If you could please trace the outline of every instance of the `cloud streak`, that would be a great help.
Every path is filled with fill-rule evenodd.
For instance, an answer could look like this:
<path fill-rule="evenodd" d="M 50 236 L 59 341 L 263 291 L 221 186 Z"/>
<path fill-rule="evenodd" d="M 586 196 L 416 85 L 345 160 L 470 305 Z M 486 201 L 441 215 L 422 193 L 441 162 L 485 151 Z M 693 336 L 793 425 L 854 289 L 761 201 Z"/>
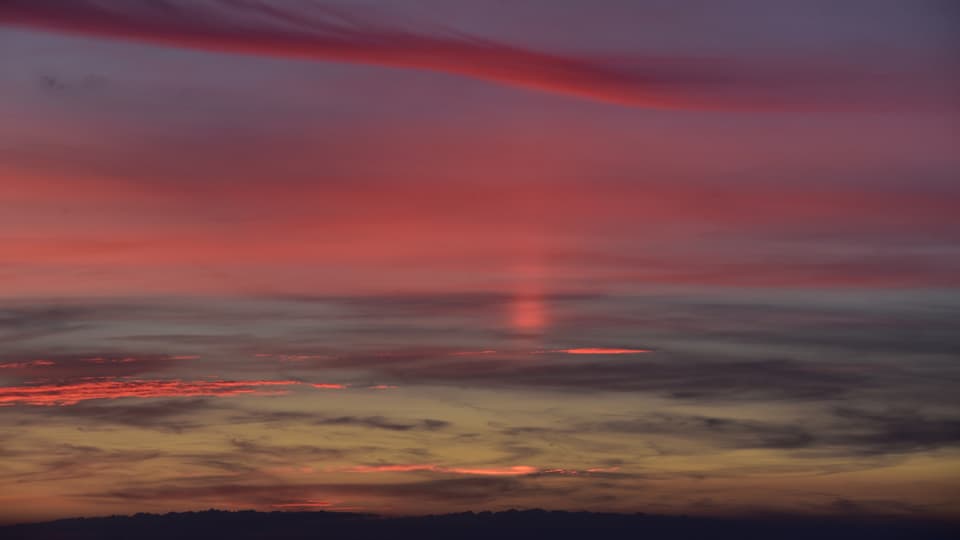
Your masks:
<path fill-rule="evenodd" d="M 201 2 L 10 0 L 0 5 L 0 23 L 40 29 L 219 52 L 378 65 L 429 70 L 465 76 L 506 85 L 631 106 L 660 108 L 745 109 L 819 106 L 840 100 L 844 106 L 854 106 L 878 96 L 888 103 L 894 98 L 902 98 L 902 89 L 867 74 L 789 63 L 782 65 L 753 65 L 740 61 L 653 56 L 613 57 L 605 58 L 543 52 L 449 30 L 409 29 L 411 25 L 385 22 L 353 7 L 337 7 L 309 2 L 276 4 L 252 0 L 216 0 Z"/>
<path fill-rule="evenodd" d="M 544 468 L 527 465 L 519 465 L 492 467 L 460 467 L 444 466 L 436 464 L 388 464 L 386 465 L 364 465 L 354 466 L 343 470 L 344 472 L 359 473 L 393 473 L 424 472 L 472 476 L 497 476 L 501 477 L 524 476 L 539 476 L 552 475 L 567 476 L 600 475 L 615 473 L 619 471 L 620 467 L 596 467 L 585 469 L 557 468 Z"/>
<path fill-rule="evenodd" d="M 104 380 L 58 385 L 17 386 L 0 388 L 0 406 L 8 406 L 20 404 L 42 406 L 63 406 L 74 405 L 83 401 L 100 399 L 137 398 L 188 397 L 207 396 L 222 397 L 244 395 L 276 395 L 286 393 L 285 387 L 299 383 L 295 381 L 193 381 L 171 380 L 138 380 L 126 381 Z"/>
<path fill-rule="evenodd" d="M 503 467 L 448 467 L 431 464 L 396 464 L 391 465 L 356 466 L 346 469 L 346 472 L 365 473 L 408 472 L 435 472 L 474 476 L 524 476 L 542 472 L 536 467 L 523 465 Z"/>
<path fill-rule="evenodd" d="M 450 424 L 446 421 L 434 419 L 425 419 L 419 420 L 414 423 L 406 423 L 394 421 L 380 416 L 361 417 L 351 416 L 341 416 L 330 418 L 321 418 L 314 421 L 314 425 L 329 426 L 349 426 L 388 430 L 393 431 L 407 431 L 420 429 L 431 431 L 447 428 Z"/>
<path fill-rule="evenodd" d="M 838 407 L 814 421 L 775 422 L 708 416 L 668 414 L 650 414 L 632 418 L 580 424 L 576 429 L 581 432 L 606 432 L 647 436 L 660 435 L 695 440 L 708 447 L 734 449 L 777 449 L 791 451 L 791 456 L 814 458 L 830 453 L 863 457 L 922 452 L 945 447 L 956 447 L 960 442 L 960 421 L 910 410 L 867 411 L 849 407 Z"/>
<path fill-rule="evenodd" d="M 577 348 L 563 349 L 547 352 L 554 352 L 572 355 L 624 355 L 649 353 L 654 351 L 647 349 L 611 348 L 591 347 L 586 348 Z"/>

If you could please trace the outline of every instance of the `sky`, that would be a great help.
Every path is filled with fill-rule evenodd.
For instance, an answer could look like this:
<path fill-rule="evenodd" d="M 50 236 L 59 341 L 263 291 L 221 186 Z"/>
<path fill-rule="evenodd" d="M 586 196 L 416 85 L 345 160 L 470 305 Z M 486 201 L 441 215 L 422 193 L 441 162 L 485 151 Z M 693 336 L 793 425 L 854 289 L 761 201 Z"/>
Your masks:
<path fill-rule="evenodd" d="M 206 509 L 324 509 L 399 514 L 530 508 L 731 516 L 779 514 L 959 518 L 960 510 L 960 197 L 958 139 L 957 6 L 948 1 L 446 0 L 369 1 L 251 0 L 7 0 L 0 3 L 0 479 L 0 523 L 80 516 Z"/>

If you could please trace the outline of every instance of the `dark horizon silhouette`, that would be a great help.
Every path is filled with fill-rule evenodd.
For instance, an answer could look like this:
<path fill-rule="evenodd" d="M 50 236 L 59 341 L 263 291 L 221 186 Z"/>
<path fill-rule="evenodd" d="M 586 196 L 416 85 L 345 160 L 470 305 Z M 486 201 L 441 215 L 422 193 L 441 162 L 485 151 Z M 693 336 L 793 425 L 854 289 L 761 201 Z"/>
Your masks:
<path fill-rule="evenodd" d="M 780 516 L 727 518 L 561 511 L 529 510 L 488 511 L 403 517 L 343 512 L 313 511 L 284 511 L 262 512 L 250 510 L 228 511 L 211 509 L 205 511 L 63 519 L 49 522 L 0 526 L 0 536 L 6 540 L 157 539 L 297 539 L 352 538 L 360 539 L 413 538 L 420 540 L 460 538 L 542 538 L 546 539 L 591 538 L 778 540 L 808 539 L 827 540 L 944 540 L 956 538 L 960 528 L 956 522 L 871 516 L 851 517 L 814 517 Z"/>

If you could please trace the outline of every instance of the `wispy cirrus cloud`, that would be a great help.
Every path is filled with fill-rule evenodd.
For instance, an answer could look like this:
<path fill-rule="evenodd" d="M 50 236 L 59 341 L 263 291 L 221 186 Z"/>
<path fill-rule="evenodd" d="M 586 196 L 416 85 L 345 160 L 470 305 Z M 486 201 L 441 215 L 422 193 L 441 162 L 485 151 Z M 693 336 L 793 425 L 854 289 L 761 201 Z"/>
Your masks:
<path fill-rule="evenodd" d="M 673 57 L 658 55 L 610 55 L 606 57 L 544 52 L 450 30 L 386 20 L 354 6 L 307 2 L 270 3 L 257 0 L 214 0 L 202 2 L 93 1 L 89 0 L 9 0 L 0 7 L 0 23 L 210 51 L 369 64 L 440 71 L 519 87 L 632 106 L 668 108 L 748 109 L 820 106 L 858 106 L 864 102 L 878 102 L 889 106 L 917 94 L 920 83 L 908 88 L 893 79 L 850 68 L 811 66 L 808 62 L 752 63 L 727 59 Z"/>

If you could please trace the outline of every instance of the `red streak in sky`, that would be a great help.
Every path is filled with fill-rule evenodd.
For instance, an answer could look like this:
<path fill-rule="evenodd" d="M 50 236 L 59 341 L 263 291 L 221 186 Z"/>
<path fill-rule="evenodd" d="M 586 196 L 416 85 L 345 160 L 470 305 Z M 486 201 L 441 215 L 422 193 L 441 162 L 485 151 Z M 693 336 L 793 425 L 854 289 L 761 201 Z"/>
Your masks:
<path fill-rule="evenodd" d="M 470 475 L 493 476 L 516 476 L 533 474 L 541 471 L 537 468 L 523 465 L 519 466 L 484 468 L 454 467 L 447 467 L 429 464 L 399 464 L 393 465 L 358 466 L 346 469 L 346 472 L 366 473 L 387 472 L 413 472 L 424 471 Z"/>
<path fill-rule="evenodd" d="M 556 352 L 575 355 L 613 355 L 634 354 L 649 353 L 654 351 L 647 349 L 608 348 L 607 348 L 572 348 L 553 351 L 550 352 Z"/>
<path fill-rule="evenodd" d="M 619 471 L 620 467 L 600 467 L 585 469 L 576 469 L 556 468 L 542 469 L 537 467 L 522 465 L 503 467 L 449 467 L 432 464 L 393 464 L 391 465 L 361 465 L 342 470 L 343 472 L 366 473 L 415 472 L 432 472 L 453 474 L 487 476 L 519 476 L 536 474 L 549 475 L 563 475 L 567 476 L 584 475 Z"/>
<path fill-rule="evenodd" d="M 317 383 L 309 385 L 318 389 L 344 389 L 348 387 L 346 385 L 330 383 Z"/>
<path fill-rule="evenodd" d="M 540 471 L 536 467 L 528 466 L 510 466 L 512 467 L 494 468 L 454 468 L 446 469 L 447 471 L 460 474 L 475 475 L 504 476 L 515 476 L 532 474 Z"/>
<path fill-rule="evenodd" d="M 9 406 L 19 404 L 45 406 L 62 406 L 73 405 L 83 401 L 99 399 L 113 399 L 129 397 L 146 398 L 208 396 L 222 397 L 242 395 L 278 395 L 285 394 L 286 390 L 269 388 L 300 384 L 295 381 L 192 381 L 170 380 L 135 380 L 129 381 L 101 380 L 73 384 L 6 387 L 0 389 L 0 406 Z"/>

